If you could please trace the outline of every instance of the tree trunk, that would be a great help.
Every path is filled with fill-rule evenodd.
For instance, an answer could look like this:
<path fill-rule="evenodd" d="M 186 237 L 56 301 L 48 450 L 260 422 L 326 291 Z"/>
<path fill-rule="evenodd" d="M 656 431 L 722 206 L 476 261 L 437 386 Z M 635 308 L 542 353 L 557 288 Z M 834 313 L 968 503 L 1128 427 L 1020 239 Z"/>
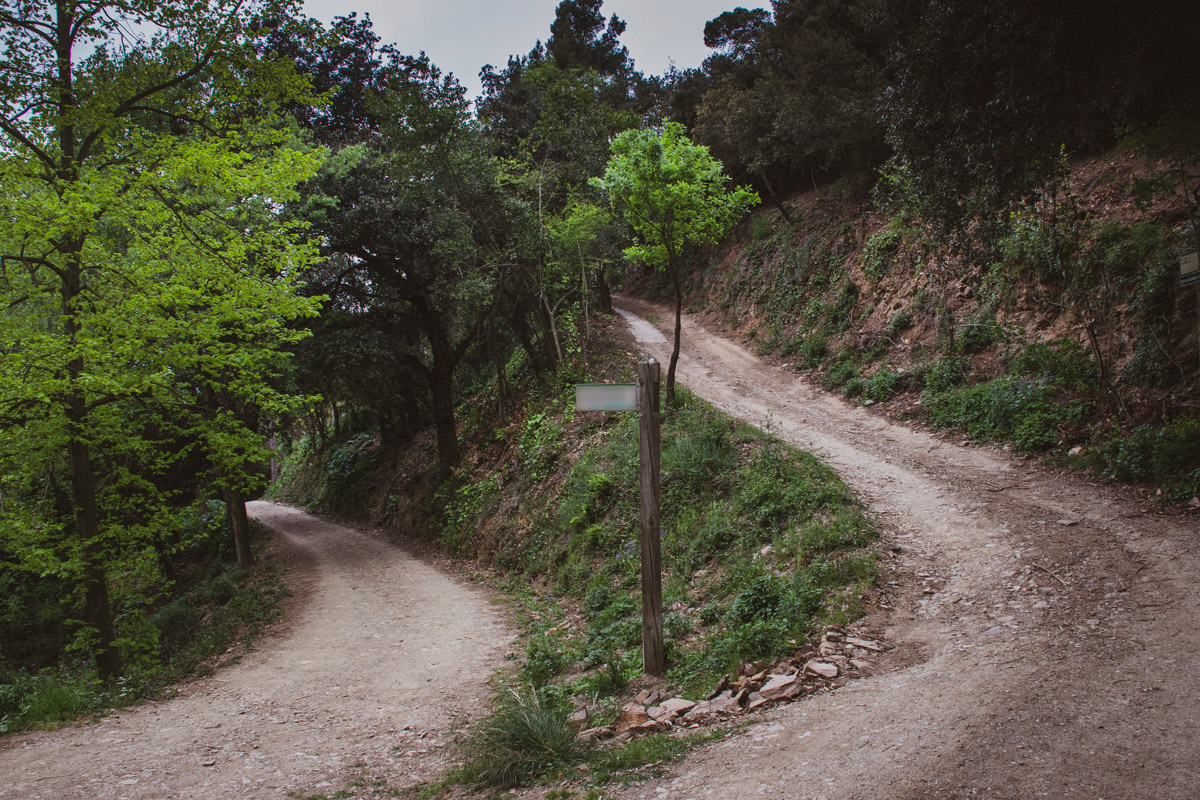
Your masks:
<path fill-rule="evenodd" d="M 121 673 L 121 658 L 115 644 L 115 629 L 105 573 L 103 548 L 99 539 L 99 524 L 88 445 L 82 439 L 86 415 L 82 398 L 73 397 L 69 400 L 68 416 L 70 420 L 71 437 L 68 446 L 77 537 L 80 543 L 83 560 L 83 579 L 85 598 L 85 623 L 97 632 L 96 659 L 98 674 L 106 681 L 115 680 Z"/>
<path fill-rule="evenodd" d="M 597 309 L 603 313 L 612 315 L 613 311 L 610 288 L 607 283 L 606 276 L 606 268 L 604 264 L 600 264 L 597 271 L 597 275 L 595 284 Z"/>
<path fill-rule="evenodd" d="M 222 493 L 233 534 L 238 565 L 247 568 L 253 566 L 254 559 L 250 544 L 250 530 L 244 495 L 240 492 L 223 488 Z"/>
<path fill-rule="evenodd" d="M 435 422 L 438 454 L 438 472 L 441 477 L 447 477 L 460 462 L 460 454 L 457 442 L 452 391 L 453 372 L 435 368 L 429 373 L 429 378 L 433 404 L 433 413 Z"/>
<path fill-rule="evenodd" d="M 670 269 L 675 297 L 675 311 L 674 342 L 668 370 L 666 400 L 668 405 L 674 406 L 676 400 L 675 391 L 675 375 L 680 352 L 682 300 L 682 293 L 677 269 L 673 264 Z"/>

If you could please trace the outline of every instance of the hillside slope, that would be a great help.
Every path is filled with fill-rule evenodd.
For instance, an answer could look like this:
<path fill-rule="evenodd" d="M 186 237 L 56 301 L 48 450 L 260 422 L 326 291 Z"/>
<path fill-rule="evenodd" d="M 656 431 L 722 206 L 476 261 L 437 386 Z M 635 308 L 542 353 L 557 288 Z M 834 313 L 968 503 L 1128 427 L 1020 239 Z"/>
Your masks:
<path fill-rule="evenodd" d="M 935 427 L 959 429 L 974 439 L 1006 442 L 1019 452 L 1067 455 L 1114 478 L 1151 484 L 1187 501 L 1200 490 L 1200 355 L 1197 351 L 1197 293 L 1178 286 L 1178 255 L 1195 246 L 1191 222 L 1172 164 L 1142 158 L 1127 149 L 1075 163 L 1061 183 L 1016 210 L 1010 217 L 947 238 L 937 236 L 907 209 L 902 190 L 882 180 L 875 201 L 850 199 L 829 186 L 792 198 L 791 226 L 775 211 L 760 211 L 690 280 L 685 307 L 694 313 L 705 312 L 772 362 L 817 375 L 825 388 L 880 408 L 895 418 L 917 418 Z M 663 277 L 641 273 L 632 283 L 653 296 Z"/>
<path fill-rule="evenodd" d="M 803 378 L 771 366 L 690 318 L 685 321 L 680 377 L 687 386 L 727 412 L 769 428 L 790 443 L 819 452 L 882 518 L 886 544 L 898 557 L 884 578 L 885 593 L 866 623 L 899 646 L 879 674 L 775 712 L 745 736 L 704 749 L 658 781 L 614 793 L 612 797 L 689 797 L 709 791 L 725 797 L 817 798 L 996 797 L 1192 797 L 1200 783 L 1200 746 L 1192 732 L 1192 711 L 1200 701 L 1200 679 L 1190 667 L 1200 656 L 1195 586 L 1200 574 L 1195 515 L 1171 516 L 1140 506 L 1132 496 L 986 448 L 970 448 L 886 421 L 825 394 Z M 665 309 L 623 297 L 618 305 L 652 319 L 668 320 Z M 666 344 L 642 335 L 641 347 L 660 359 L 670 353 Z"/>

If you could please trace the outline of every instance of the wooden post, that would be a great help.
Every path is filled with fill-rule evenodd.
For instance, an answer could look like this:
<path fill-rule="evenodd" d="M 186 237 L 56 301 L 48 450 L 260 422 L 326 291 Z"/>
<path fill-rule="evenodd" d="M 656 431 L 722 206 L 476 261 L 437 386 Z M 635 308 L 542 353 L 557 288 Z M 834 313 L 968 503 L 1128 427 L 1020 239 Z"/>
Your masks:
<path fill-rule="evenodd" d="M 660 423 L 659 408 L 660 365 L 651 357 L 638 363 L 638 407 L 640 419 L 639 481 L 641 509 L 641 581 L 642 595 L 644 672 L 648 675 L 662 675 L 665 671 L 661 575 L 660 464 Z"/>

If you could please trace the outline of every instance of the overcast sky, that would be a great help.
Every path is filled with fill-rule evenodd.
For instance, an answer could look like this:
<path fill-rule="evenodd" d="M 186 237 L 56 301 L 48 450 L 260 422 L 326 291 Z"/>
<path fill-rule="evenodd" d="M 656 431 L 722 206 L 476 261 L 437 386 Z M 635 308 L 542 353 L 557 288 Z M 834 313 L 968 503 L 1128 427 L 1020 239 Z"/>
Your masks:
<path fill-rule="evenodd" d="M 526 54 L 537 40 L 546 41 L 558 0 L 304 0 L 306 14 L 328 24 L 333 17 L 356 11 L 370 14 L 376 32 L 384 43 L 395 43 L 402 54 L 423 51 L 444 71 L 453 72 L 473 100 L 480 93 L 479 68 L 488 63 L 502 69 L 510 54 Z M 705 22 L 734 7 L 766 7 L 766 3 L 744 0 L 605 0 L 602 9 L 606 19 L 615 14 L 628 24 L 621 40 L 643 74 L 663 74 L 672 62 L 681 69 L 697 66 L 711 52 L 703 45 L 703 29 Z"/>

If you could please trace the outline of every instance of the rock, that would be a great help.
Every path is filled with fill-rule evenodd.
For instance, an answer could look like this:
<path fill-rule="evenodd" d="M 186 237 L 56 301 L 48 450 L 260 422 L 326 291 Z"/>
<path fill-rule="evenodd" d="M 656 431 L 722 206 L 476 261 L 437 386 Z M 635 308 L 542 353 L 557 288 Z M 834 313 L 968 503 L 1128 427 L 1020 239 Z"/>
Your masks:
<path fill-rule="evenodd" d="M 1083 447 L 1078 445 L 1073 447 L 1068 450 L 1068 456 L 1076 456 L 1083 452 Z"/>
<path fill-rule="evenodd" d="M 1189 506 L 1194 509 L 1200 508 L 1200 497 L 1193 497 L 1189 503 Z"/>
<path fill-rule="evenodd" d="M 615 734 L 615 727 L 611 725 L 584 730 L 578 736 L 583 742 L 588 743 L 594 742 L 613 737 Z"/>
<path fill-rule="evenodd" d="M 656 689 L 652 691 L 643 704 L 647 706 L 658 705 L 663 698 L 663 695 L 661 691 Z"/>
<path fill-rule="evenodd" d="M 742 709 L 740 704 L 732 697 L 719 697 L 709 702 L 709 709 L 711 713 L 728 715 L 740 713 Z"/>
<path fill-rule="evenodd" d="M 568 722 L 572 728 L 578 731 L 582 730 L 587 726 L 588 720 L 588 713 L 586 708 L 576 708 L 568 717 Z"/>
<path fill-rule="evenodd" d="M 644 706 L 637 703 L 629 703 L 622 707 L 614 726 L 615 734 L 618 736 L 633 728 L 649 721 L 652 721 Z"/>
<path fill-rule="evenodd" d="M 797 662 L 803 662 L 817 655 L 818 655 L 818 650 L 809 644 L 798 649 L 792 659 Z"/>
<path fill-rule="evenodd" d="M 1059 519 L 1057 524 L 1064 526 L 1073 526 L 1078 524 L 1079 520 L 1069 519 Z"/>
<path fill-rule="evenodd" d="M 758 693 L 764 700 L 770 700 L 787 697 L 794 697 L 803 687 L 798 675 L 771 675 Z"/>
<path fill-rule="evenodd" d="M 818 654 L 822 656 L 830 656 L 841 651 L 840 645 L 830 641 L 822 641 L 818 649 Z"/>
<path fill-rule="evenodd" d="M 669 721 L 675 714 L 661 705 L 657 705 L 648 708 L 647 713 L 651 719 L 657 722 Z"/>
<path fill-rule="evenodd" d="M 861 659 L 851 659 L 849 663 L 854 668 L 858 670 L 866 670 L 870 668 L 873 662 Z"/>
<path fill-rule="evenodd" d="M 664 701 L 660 706 L 674 715 L 680 715 L 686 713 L 697 705 L 696 702 L 678 697 Z"/>
<path fill-rule="evenodd" d="M 848 636 L 845 641 L 848 645 L 875 652 L 881 652 L 884 648 L 879 644 L 869 640 L 861 639 L 856 637 Z"/>
<path fill-rule="evenodd" d="M 764 698 L 759 692 L 754 692 L 749 697 L 749 702 L 747 706 L 747 710 L 751 710 L 771 702 L 770 699 Z"/>
<path fill-rule="evenodd" d="M 682 717 L 683 722 L 696 723 L 703 722 L 712 719 L 714 715 L 711 709 L 711 701 L 704 701 L 697 704 Z"/>
<path fill-rule="evenodd" d="M 711 700 L 719 695 L 720 693 L 728 688 L 730 683 L 728 674 L 722 677 L 721 679 L 707 697 L 706 700 Z"/>
<path fill-rule="evenodd" d="M 815 660 L 809 660 L 804 667 L 805 674 L 813 675 L 818 677 L 827 678 L 835 678 L 838 674 L 838 670 L 837 665 Z"/>
<path fill-rule="evenodd" d="M 846 639 L 842 631 L 831 628 L 824 634 L 823 638 L 828 641 L 835 642 L 840 642 Z"/>
<path fill-rule="evenodd" d="M 644 705 L 649 705 L 648 701 L 651 695 L 651 690 L 644 690 L 635 695 L 634 702 Z"/>

